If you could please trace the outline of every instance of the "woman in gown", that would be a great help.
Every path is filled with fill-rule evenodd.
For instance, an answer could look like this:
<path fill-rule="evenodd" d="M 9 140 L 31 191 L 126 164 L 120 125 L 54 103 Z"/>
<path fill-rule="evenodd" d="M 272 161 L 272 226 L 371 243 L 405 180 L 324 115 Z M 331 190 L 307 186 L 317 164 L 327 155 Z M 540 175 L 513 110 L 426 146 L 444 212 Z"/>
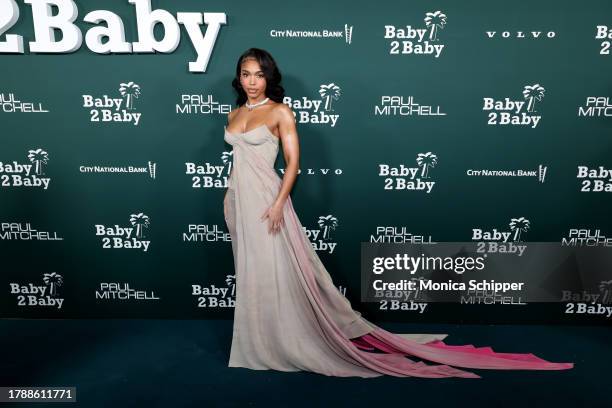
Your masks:
<path fill-rule="evenodd" d="M 531 354 L 502 353 L 493 351 L 490 347 L 475 347 L 471 345 L 447 345 L 442 341 L 447 334 L 402 334 L 390 333 L 363 318 L 335 286 L 304 232 L 289 195 L 299 167 L 299 146 L 293 111 L 281 101 L 285 92 L 280 84 L 281 75 L 272 56 L 264 50 L 253 48 L 246 51 L 238 60 L 233 86 L 237 91 L 239 108 L 230 112 L 223 139 L 233 147 L 233 163 L 223 204 L 225 220 L 231 236 L 236 280 L 236 297 L 229 367 L 243 367 L 257 370 L 308 371 L 330 376 L 351 377 L 376 377 L 381 375 L 437 378 L 450 377 L 481 378 L 476 373 L 456 368 L 493 369 L 559 370 L 572 368 L 574 363 L 552 363 Z M 279 149 L 279 144 L 283 146 L 286 168 L 282 180 L 273 168 Z"/>

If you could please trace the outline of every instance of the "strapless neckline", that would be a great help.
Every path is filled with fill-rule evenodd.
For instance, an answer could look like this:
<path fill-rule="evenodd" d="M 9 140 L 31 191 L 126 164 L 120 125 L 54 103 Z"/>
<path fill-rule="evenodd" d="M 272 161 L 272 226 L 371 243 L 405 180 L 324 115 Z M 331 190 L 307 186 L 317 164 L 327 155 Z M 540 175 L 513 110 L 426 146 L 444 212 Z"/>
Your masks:
<path fill-rule="evenodd" d="M 227 131 L 226 127 L 224 127 L 225 132 L 230 135 L 237 136 L 241 135 L 245 135 L 259 129 L 263 127 L 265 127 L 266 133 L 278 143 L 279 139 L 276 135 L 274 135 L 266 124 L 262 124 L 262 125 L 256 127 L 252 129 L 245 132 L 235 133 Z"/>

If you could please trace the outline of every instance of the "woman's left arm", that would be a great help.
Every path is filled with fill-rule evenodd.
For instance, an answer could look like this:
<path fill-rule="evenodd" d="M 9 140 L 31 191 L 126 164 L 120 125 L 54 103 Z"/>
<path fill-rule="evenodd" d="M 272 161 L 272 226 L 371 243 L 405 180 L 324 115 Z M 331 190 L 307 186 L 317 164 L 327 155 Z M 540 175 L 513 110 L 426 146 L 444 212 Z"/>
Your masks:
<path fill-rule="evenodd" d="M 290 193 L 295 182 L 299 168 L 299 141 L 293 111 L 287 105 L 283 104 L 278 107 L 280 141 L 282 141 L 283 154 L 285 161 L 285 169 L 281 186 L 275 204 L 283 205 Z"/>
<path fill-rule="evenodd" d="M 269 231 L 278 232 L 283 222 L 283 208 L 286 201 L 296 180 L 299 167 L 299 141 L 293 111 L 285 104 L 283 103 L 278 105 L 275 112 L 278 118 L 278 125 L 285 161 L 285 169 L 280 189 L 276 199 L 269 209 L 263 214 L 262 219 L 268 216 L 270 220 L 269 227 Z"/>

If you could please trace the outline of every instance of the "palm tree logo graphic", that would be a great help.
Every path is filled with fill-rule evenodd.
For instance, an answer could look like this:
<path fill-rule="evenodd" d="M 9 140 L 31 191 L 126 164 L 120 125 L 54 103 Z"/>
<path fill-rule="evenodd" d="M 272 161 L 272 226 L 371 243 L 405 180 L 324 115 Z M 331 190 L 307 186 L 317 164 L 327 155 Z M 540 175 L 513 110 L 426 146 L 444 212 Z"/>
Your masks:
<path fill-rule="evenodd" d="M 44 273 L 43 278 L 45 285 L 49 286 L 50 290 L 49 294 L 55 297 L 57 294 L 57 288 L 63 285 L 63 277 L 60 275 L 54 272 L 51 273 Z"/>
<path fill-rule="evenodd" d="M 231 287 L 231 295 L 229 296 L 235 296 L 235 290 L 236 284 L 235 275 L 226 275 L 226 277 L 225 281 L 227 286 L 230 287 Z"/>
<path fill-rule="evenodd" d="M 138 98 L 140 95 L 140 86 L 131 81 L 127 83 L 121 83 L 119 90 L 122 96 L 126 98 L 126 108 L 129 110 L 134 110 L 134 98 Z"/>
<path fill-rule="evenodd" d="M 535 100 L 540 101 L 544 96 L 545 89 L 539 84 L 535 84 L 530 86 L 528 85 L 524 86 L 523 95 L 526 100 L 528 100 L 528 104 L 527 108 L 528 112 L 533 112 L 535 107 Z"/>
<path fill-rule="evenodd" d="M 601 281 L 599 287 L 600 293 L 601 291 L 603 295 L 602 298 L 602 304 L 607 304 L 612 302 L 612 280 L 608 280 L 610 281 Z"/>
<path fill-rule="evenodd" d="M 320 228 L 323 228 L 324 232 L 323 237 L 324 241 L 326 239 L 330 239 L 330 234 L 331 230 L 336 230 L 334 229 L 338 226 L 338 222 L 337 218 L 332 215 L 328 215 L 326 216 L 320 216 L 318 220 L 318 224 Z"/>
<path fill-rule="evenodd" d="M 231 152 L 224 151 L 221 156 L 221 159 L 227 169 L 227 174 L 229 175 L 230 174 L 233 162 L 232 157 L 233 159 L 233 151 Z"/>
<path fill-rule="evenodd" d="M 419 300 L 420 288 L 420 283 L 422 280 L 422 278 L 418 277 L 413 277 L 409 280 L 417 283 L 415 285 L 416 289 L 406 291 L 410 294 L 413 294 L 413 299 L 416 300 L 414 301 Z"/>
<path fill-rule="evenodd" d="M 42 171 L 42 164 L 48 164 L 48 153 L 40 148 L 35 150 L 28 150 L 28 159 L 33 163 L 35 163 L 35 174 L 40 175 L 44 174 Z"/>
<path fill-rule="evenodd" d="M 518 218 L 512 218 L 509 224 L 511 231 L 515 231 L 514 232 L 513 242 L 522 242 L 521 237 L 521 232 L 526 232 L 530 227 L 530 221 L 523 217 Z"/>
<path fill-rule="evenodd" d="M 341 94 L 340 87 L 333 83 L 326 85 L 321 85 L 319 91 L 320 96 L 325 100 L 324 109 L 327 111 L 333 111 L 331 104 L 332 100 L 338 100 Z"/>
<path fill-rule="evenodd" d="M 143 238 L 143 227 L 148 228 L 150 222 L 148 216 L 142 213 L 137 213 L 139 214 L 131 214 L 130 219 L 130 223 L 134 226 L 136 226 L 136 232 L 137 230 L 136 237 L 139 238 Z"/>
<path fill-rule="evenodd" d="M 425 179 L 430 178 L 429 174 L 429 168 L 434 168 L 437 163 L 437 156 L 431 152 L 425 153 L 419 153 L 416 159 L 417 165 L 422 168 L 421 174 L 421 178 Z"/>
<path fill-rule="evenodd" d="M 433 41 L 438 41 L 437 34 L 439 29 L 443 29 L 447 18 L 445 14 L 440 11 L 436 11 L 434 12 L 427 12 L 424 20 L 427 26 L 430 30 L 429 35 L 429 39 Z"/>

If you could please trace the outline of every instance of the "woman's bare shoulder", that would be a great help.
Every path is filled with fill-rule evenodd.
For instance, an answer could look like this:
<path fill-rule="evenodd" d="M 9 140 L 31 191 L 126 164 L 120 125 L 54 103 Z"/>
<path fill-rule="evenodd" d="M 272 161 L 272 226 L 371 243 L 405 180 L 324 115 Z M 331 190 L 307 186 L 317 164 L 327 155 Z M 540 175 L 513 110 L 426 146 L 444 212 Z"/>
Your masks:
<path fill-rule="evenodd" d="M 278 120 L 282 121 L 283 120 L 287 121 L 289 120 L 293 121 L 294 119 L 294 115 L 292 110 L 287 104 L 283 103 L 277 102 L 275 106 L 273 107 L 274 111 L 274 114 Z"/>

